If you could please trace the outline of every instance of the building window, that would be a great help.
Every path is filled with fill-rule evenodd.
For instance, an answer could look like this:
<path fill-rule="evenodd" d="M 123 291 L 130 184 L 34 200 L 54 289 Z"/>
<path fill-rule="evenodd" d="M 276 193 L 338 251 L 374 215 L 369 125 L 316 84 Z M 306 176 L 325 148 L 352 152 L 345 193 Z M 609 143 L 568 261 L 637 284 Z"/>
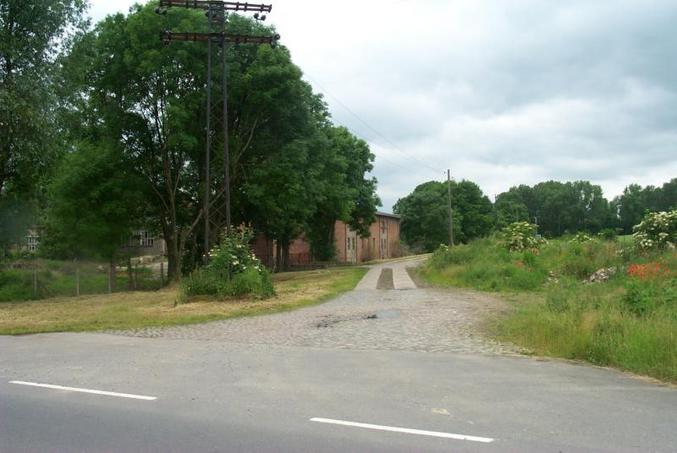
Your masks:
<path fill-rule="evenodd" d="M 141 239 L 140 244 L 143 247 L 152 247 L 154 242 L 154 239 L 152 235 L 147 231 L 143 231 L 141 235 Z"/>
<path fill-rule="evenodd" d="M 149 248 L 154 246 L 154 239 L 153 235 L 149 231 L 143 230 L 139 230 L 132 235 L 129 239 L 129 244 L 128 242 L 129 247 L 145 247 Z"/>
<path fill-rule="evenodd" d="M 36 235 L 31 235 L 27 236 L 27 247 L 29 252 L 33 252 L 37 251 L 37 248 L 39 244 L 39 237 Z"/>

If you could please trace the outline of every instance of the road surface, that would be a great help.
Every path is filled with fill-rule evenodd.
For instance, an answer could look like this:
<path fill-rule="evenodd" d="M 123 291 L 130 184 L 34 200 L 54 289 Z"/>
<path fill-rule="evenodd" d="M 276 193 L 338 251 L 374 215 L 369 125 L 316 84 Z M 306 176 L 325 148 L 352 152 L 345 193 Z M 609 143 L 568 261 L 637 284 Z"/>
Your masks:
<path fill-rule="evenodd" d="M 514 347 L 484 340 L 478 333 L 478 321 L 502 307 L 499 300 L 473 292 L 417 289 L 404 270 L 405 263 L 376 265 L 355 290 L 325 304 L 286 313 L 172 328 L 85 334 L 65 333 L 0 338 L 0 452 L 47 451 L 443 451 L 566 451 L 676 451 L 677 445 L 677 390 L 612 370 L 520 356 Z M 391 290 L 375 290 L 382 268 L 393 268 Z"/>

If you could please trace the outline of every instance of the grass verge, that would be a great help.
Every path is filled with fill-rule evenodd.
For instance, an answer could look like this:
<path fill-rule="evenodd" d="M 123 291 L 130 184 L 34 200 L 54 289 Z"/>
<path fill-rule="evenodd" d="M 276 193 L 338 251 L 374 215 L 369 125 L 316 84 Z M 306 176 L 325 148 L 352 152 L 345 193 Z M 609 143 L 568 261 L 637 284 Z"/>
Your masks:
<path fill-rule="evenodd" d="M 483 239 L 467 245 L 438 251 L 420 271 L 420 277 L 430 284 L 444 287 L 457 286 L 501 293 L 513 305 L 513 310 L 493 323 L 493 333 L 500 339 L 512 342 L 539 355 L 589 361 L 598 365 L 611 366 L 671 382 L 677 382 L 677 253 L 673 250 L 650 254 L 633 251 L 631 245 L 623 241 L 605 241 L 597 240 L 582 244 L 566 239 L 551 241 L 538 251 L 512 252 L 502 249 L 495 239 Z M 612 270 L 601 282 L 591 283 L 586 280 L 599 269 Z"/>
<path fill-rule="evenodd" d="M 70 331 L 90 331 L 179 325 L 219 320 L 236 317 L 266 314 L 295 309 L 323 302 L 354 288 L 367 270 L 363 268 L 352 267 L 292 273 L 276 274 L 274 278 L 277 296 L 265 300 L 239 299 L 217 300 L 211 298 L 200 298 L 184 304 L 174 306 L 179 289 L 171 288 L 149 292 L 131 292 L 63 298 L 56 298 L 40 301 L 0 303 L 0 334 L 23 334 Z"/>

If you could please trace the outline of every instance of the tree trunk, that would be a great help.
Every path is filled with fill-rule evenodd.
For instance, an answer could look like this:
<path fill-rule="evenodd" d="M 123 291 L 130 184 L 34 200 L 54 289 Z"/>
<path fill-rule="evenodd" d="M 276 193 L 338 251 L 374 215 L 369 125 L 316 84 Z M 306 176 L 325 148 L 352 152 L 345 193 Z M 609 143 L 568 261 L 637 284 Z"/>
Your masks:
<path fill-rule="evenodd" d="M 274 242 L 266 237 L 266 260 L 265 264 L 272 270 L 273 270 L 275 266 L 274 257 Z"/>
<path fill-rule="evenodd" d="M 273 271 L 276 272 L 280 272 L 282 268 L 282 259 L 281 246 L 279 241 L 276 241 L 275 244 L 275 265 Z"/>
<path fill-rule="evenodd" d="M 134 285 L 133 278 L 134 278 L 132 270 L 131 255 L 127 255 L 127 277 L 128 275 L 127 289 L 130 290 L 134 289 Z"/>
<path fill-rule="evenodd" d="M 283 271 L 289 271 L 290 267 L 289 262 L 289 250 L 290 246 L 289 242 L 285 242 L 287 243 L 283 244 L 282 251 L 283 256 L 282 263 L 282 267 Z"/>
<path fill-rule="evenodd" d="M 110 258 L 109 267 L 109 293 L 115 292 L 117 287 L 116 276 L 116 256 L 112 255 Z"/>
<path fill-rule="evenodd" d="M 76 293 L 76 296 L 80 296 L 80 267 L 79 262 L 80 261 L 76 260 L 75 265 L 76 265 L 75 272 Z"/>
<path fill-rule="evenodd" d="M 180 280 L 181 270 L 181 259 L 178 241 L 176 234 L 165 235 L 165 238 L 167 249 L 168 266 L 167 277 L 168 282 L 177 282 Z"/>

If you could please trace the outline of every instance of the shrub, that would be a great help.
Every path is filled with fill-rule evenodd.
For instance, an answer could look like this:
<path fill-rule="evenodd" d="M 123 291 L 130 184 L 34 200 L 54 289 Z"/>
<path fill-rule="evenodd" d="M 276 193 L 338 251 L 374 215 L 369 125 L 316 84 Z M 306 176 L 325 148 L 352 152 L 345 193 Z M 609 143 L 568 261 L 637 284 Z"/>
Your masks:
<path fill-rule="evenodd" d="M 468 245 L 461 245 L 453 247 L 441 244 L 434 252 L 429 261 L 429 265 L 434 268 L 440 269 L 453 264 L 463 264 L 472 260 L 473 256 L 473 251 Z"/>
<path fill-rule="evenodd" d="M 578 232 L 570 241 L 570 242 L 577 243 L 584 243 L 589 242 L 595 240 L 585 232 Z"/>
<path fill-rule="evenodd" d="M 219 244 L 212 249 L 209 254 L 210 260 L 209 264 L 193 272 L 182 281 L 182 291 L 178 302 L 185 302 L 189 296 L 203 295 L 214 296 L 221 298 L 248 296 L 259 298 L 268 298 L 275 294 L 270 274 L 249 248 L 249 243 L 254 236 L 253 231 L 247 228 L 242 228 L 222 236 Z"/>
<path fill-rule="evenodd" d="M 637 247 L 644 251 L 670 248 L 674 249 L 677 242 L 677 210 L 673 210 L 669 212 L 658 212 L 648 213 L 641 222 L 633 227 L 633 236 Z"/>
<path fill-rule="evenodd" d="M 526 222 L 514 222 L 503 229 L 501 233 L 502 239 L 502 245 L 510 251 L 522 251 L 528 249 L 537 249 L 547 241 L 536 236 L 537 226 Z"/>
<path fill-rule="evenodd" d="M 245 228 L 233 230 L 231 233 L 222 235 L 219 244 L 212 248 L 209 254 L 210 259 L 207 267 L 211 273 L 216 274 L 229 279 L 233 276 L 244 272 L 248 269 L 253 268 L 260 272 L 264 269 L 259 260 L 250 250 L 249 244 L 254 237 L 253 229 Z"/>
<path fill-rule="evenodd" d="M 622 300 L 625 309 L 631 313 L 638 316 L 645 316 L 652 313 L 661 308 L 665 309 L 677 316 L 674 311 L 677 306 L 677 284 L 674 278 L 662 278 L 658 275 L 651 278 L 637 276 L 629 278 L 626 284 L 626 292 Z"/>
<path fill-rule="evenodd" d="M 614 240 L 616 239 L 618 234 L 616 230 L 612 228 L 605 228 L 598 232 L 597 236 L 602 239 L 605 240 Z"/>

